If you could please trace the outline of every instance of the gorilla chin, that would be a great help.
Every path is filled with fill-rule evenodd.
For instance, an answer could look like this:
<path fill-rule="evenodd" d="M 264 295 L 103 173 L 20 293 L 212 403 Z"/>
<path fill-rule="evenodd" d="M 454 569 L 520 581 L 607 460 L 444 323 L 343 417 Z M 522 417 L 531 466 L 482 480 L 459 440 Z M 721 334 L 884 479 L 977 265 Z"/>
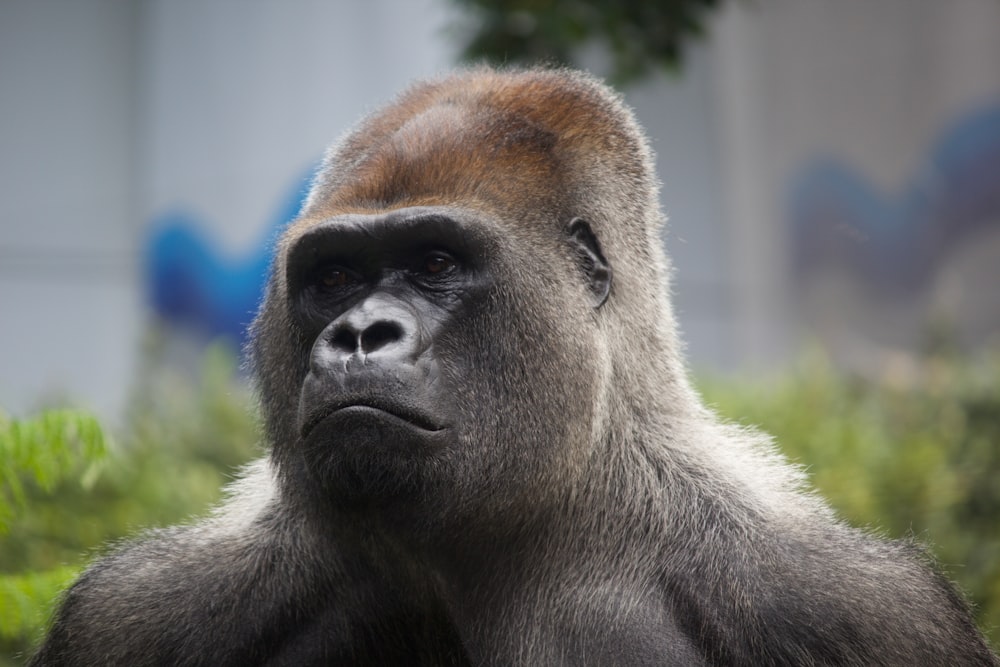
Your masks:
<path fill-rule="evenodd" d="M 389 504 L 402 499 L 411 499 L 423 489 L 420 472 L 428 459 L 445 450 L 452 440 L 452 430 L 439 424 L 421 412 L 408 407 L 384 404 L 357 403 L 329 409 L 309 421 L 303 429 L 303 455 L 308 473 L 329 495 L 337 499 L 344 507 L 369 506 L 374 500 L 379 505 Z"/>

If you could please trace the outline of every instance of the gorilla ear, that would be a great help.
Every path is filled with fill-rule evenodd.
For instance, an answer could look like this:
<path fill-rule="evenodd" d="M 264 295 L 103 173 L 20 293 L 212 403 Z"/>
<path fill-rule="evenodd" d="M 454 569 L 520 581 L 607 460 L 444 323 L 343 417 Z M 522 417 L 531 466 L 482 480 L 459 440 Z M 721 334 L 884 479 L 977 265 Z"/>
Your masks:
<path fill-rule="evenodd" d="M 591 304 L 595 309 L 601 307 L 608 298 L 612 279 L 612 271 L 610 265 L 602 253 L 599 241 L 588 223 L 580 218 L 574 218 L 567 227 L 567 235 L 577 257 L 580 268 L 586 278 L 591 296 Z"/>

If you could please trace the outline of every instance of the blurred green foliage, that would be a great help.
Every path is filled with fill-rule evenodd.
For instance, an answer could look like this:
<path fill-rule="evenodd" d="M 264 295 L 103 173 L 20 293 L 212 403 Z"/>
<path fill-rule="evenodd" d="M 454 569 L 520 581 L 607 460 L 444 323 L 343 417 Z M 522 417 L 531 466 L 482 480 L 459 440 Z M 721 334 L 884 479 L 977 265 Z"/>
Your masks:
<path fill-rule="evenodd" d="M 29 636 L 44 621 L 53 592 L 65 587 L 76 573 L 76 569 L 51 563 L 37 566 L 19 559 L 6 543 L 22 537 L 23 517 L 28 515 L 36 493 L 50 494 L 63 482 L 73 479 L 82 489 L 92 488 L 107 450 L 107 442 L 103 431 L 92 416 L 69 410 L 52 410 L 34 419 L 17 421 L 0 413 L 0 553 L 0 644 Z"/>
<path fill-rule="evenodd" d="M 607 46 L 612 68 L 608 78 L 615 84 L 624 84 L 646 76 L 654 68 L 676 69 L 681 63 L 685 42 L 703 35 L 709 13 L 721 5 L 720 0 L 526 0 L 452 0 L 464 10 L 465 23 L 459 33 L 470 35 L 463 44 L 462 58 L 473 61 L 486 60 L 496 64 L 541 62 L 573 65 L 580 50 L 591 43 Z"/>
<path fill-rule="evenodd" d="M 12 517 L 0 534 L 0 666 L 21 664 L 24 655 L 38 639 L 59 594 L 90 560 L 115 542 L 147 528 L 181 522 L 207 510 L 220 498 L 222 487 L 236 475 L 239 466 L 258 455 L 258 431 L 249 393 L 238 377 L 236 354 L 224 345 L 215 345 L 206 351 L 198 378 L 170 370 L 172 365 L 152 354 L 141 374 L 144 378 L 120 433 L 109 443 L 92 418 L 65 411 L 48 411 L 31 420 L 0 420 L 0 478 L 3 482 L 0 511 Z"/>
<path fill-rule="evenodd" d="M 928 361 L 919 382 L 905 384 L 888 377 L 872 381 L 838 374 L 821 358 L 811 358 L 789 374 L 752 382 L 705 378 L 699 383 L 707 401 L 727 418 L 771 432 L 789 459 L 806 466 L 815 485 L 849 521 L 895 537 L 914 535 L 929 545 L 948 574 L 971 596 L 981 622 L 996 646 L 1000 634 L 1000 354 L 971 362 L 940 359 Z M 234 352 L 218 345 L 207 352 L 198 378 L 172 373 L 162 360 L 150 365 L 122 432 L 110 445 L 92 419 L 74 412 L 53 412 L 28 421 L 0 420 L 0 516 L 7 516 L 0 535 L 0 665 L 15 665 L 39 636 L 58 594 L 87 562 L 113 542 L 148 527 L 177 523 L 206 510 L 219 498 L 220 490 L 242 463 L 258 455 L 258 426 L 250 396 L 238 377 Z"/>

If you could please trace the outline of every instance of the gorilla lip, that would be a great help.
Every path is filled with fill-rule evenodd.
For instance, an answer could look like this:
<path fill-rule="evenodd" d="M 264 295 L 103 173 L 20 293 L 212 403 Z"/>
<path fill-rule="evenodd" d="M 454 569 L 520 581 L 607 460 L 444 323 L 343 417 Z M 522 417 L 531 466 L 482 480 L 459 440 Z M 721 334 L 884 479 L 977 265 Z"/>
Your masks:
<path fill-rule="evenodd" d="M 422 413 L 398 404 L 367 400 L 350 400 L 331 404 L 313 414 L 304 424 L 301 430 L 302 437 L 307 437 L 319 424 L 335 414 L 348 410 L 360 412 L 379 413 L 390 418 L 404 422 L 410 426 L 424 431 L 435 432 L 443 430 L 442 426 L 438 424 Z"/>

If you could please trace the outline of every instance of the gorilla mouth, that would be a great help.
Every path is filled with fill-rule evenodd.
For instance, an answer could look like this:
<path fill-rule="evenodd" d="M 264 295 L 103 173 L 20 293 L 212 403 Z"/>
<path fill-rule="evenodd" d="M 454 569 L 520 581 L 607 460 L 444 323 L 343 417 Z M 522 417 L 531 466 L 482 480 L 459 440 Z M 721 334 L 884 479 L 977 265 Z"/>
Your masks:
<path fill-rule="evenodd" d="M 372 416 L 376 418 L 405 423 L 409 427 L 428 432 L 437 432 L 443 430 L 443 426 L 424 414 L 407 406 L 375 400 L 351 400 L 329 404 L 311 416 L 304 424 L 301 430 L 301 434 L 303 438 L 307 437 L 320 423 L 336 415 L 352 414 Z"/>

